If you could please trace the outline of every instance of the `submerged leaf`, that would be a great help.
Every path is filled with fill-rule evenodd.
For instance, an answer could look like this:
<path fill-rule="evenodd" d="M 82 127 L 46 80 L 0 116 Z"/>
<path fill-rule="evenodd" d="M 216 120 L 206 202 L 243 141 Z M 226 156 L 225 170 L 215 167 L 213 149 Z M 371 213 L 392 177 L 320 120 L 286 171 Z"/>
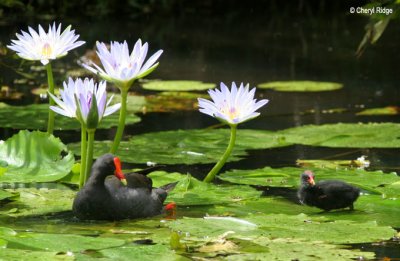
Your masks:
<path fill-rule="evenodd" d="M 1 164 L 5 168 L 5 172 L 0 177 L 0 182 L 20 182 L 24 183 L 35 182 L 49 182 L 58 180 L 67 175 L 70 171 L 74 162 L 74 158 L 72 152 L 68 151 L 66 146 L 57 138 L 46 133 L 36 131 L 32 132 L 24 130 L 13 136 L 0 145 L 0 152 Z M 67 151 L 66 157 L 61 155 Z"/>
<path fill-rule="evenodd" d="M 340 89 L 344 86 L 341 83 L 329 82 L 303 81 L 282 81 L 278 82 L 272 82 L 262 83 L 258 85 L 259 88 L 264 89 L 272 89 L 276 91 L 291 92 L 310 92 L 331 91 Z"/>

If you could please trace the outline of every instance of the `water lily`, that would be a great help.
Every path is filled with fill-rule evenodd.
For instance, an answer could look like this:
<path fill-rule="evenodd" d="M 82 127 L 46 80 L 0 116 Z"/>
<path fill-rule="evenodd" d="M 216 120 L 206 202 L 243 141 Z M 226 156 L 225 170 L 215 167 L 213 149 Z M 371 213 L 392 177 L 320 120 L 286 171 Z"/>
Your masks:
<path fill-rule="evenodd" d="M 76 118 L 87 127 L 89 120 L 90 111 L 97 110 L 99 115 L 95 119 L 95 129 L 102 118 L 111 114 L 118 110 L 121 105 L 120 103 L 109 106 L 112 100 L 113 96 L 107 101 L 106 82 L 102 81 L 98 84 L 95 83 L 93 79 L 86 78 L 83 80 L 79 78 L 74 81 L 71 77 L 68 81 L 63 83 L 64 89 L 60 91 L 60 98 L 57 98 L 54 94 L 49 94 L 58 106 L 52 106 L 49 108 L 57 113 L 72 118 Z"/>
<path fill-rule="evenodd" d="M 95 131 L 102 118 L 111 114 L 120 109 L 121 105 L 120 103 L 110 106 L 113 96 L 107 101 L 106 82 L 102 81 L 98 84 L 95 83 L 93 79 L 86 78 L 83 80 L 79 78 L 74 81 L 71 77 L 68 81 L 63 83 L 64 89 L 60 91 L 60 99 L 50 93 L 49 94 L 58 106 L 50 106 L 50 109 L 57 113 L 67 117 L 75 118 L 81 122 L 81 166 L 80 187 L 82 187 L 89 176 L 93 157 L 93 147 Z"/>
<path fill-rule="evenodd" d="M 59 24 L 57 28 L 54 22 L 52 27 L 50 24 L 47 34 L 40 24 L 38 27 L 38 32 L 29 26 L 28 29 L 29 33 L 21 31 L 22 34 L 16 34 L 18 40 L 12 40 L 12 44 L 7 46 L 9 48 L 17 52 L 17 55 L 24 59 L 31 60 L 40 60 L 43 65 L 48 64 L 50 60 L 53 60 L 66 55 L 71 50 L 84 44 L 84 41 L 77 41 L 80 35 L 76 35 L 74 30 L 71 31 L 71 26 L 68 26 L 61 34 L 61 24 Z"/>
<path fill-rule="evenodd" d="M 74 30 L 71 30 L 71 26 L 68 26 L 61 34 L 61 24 L 59 24 L 57 28 L 54 22 L 52 27 L 50 24 L 47 34 L 40 24 L 38 27 L 38 32 L 29 26 L 28 29 L 29 33 L 21 30 L 21 34 L 16 34 L 18 40 L 12 40 L 12 44 L 7 46 L 8 48 L 17 52 L 17 55 L 24 59 L 31 60 L 39 60 L 46 67 L 48 79 L 49 93 L 54 94 L 54 83 L 52 70 L 50 61 L 66 55 L 69 51 L 82 45 L 86 42 L 82 41 L 77 41 L 80 35 L 76 35 Z M 51 134 L 54 128 L 54 115 L 53 111 L 49 110 L 49 115 L 47 131 Z M 50 106 L 55 105 L 51 99 L 49 101 Z"/>
<path fill-rule="evenodd" d="M 145 62 L 148 50 L 148 44 L 144 43 L 139 39 L 136 43 L 131 53 L 129 53 L 128 45 L 126 41 L 122 43 L 116 42 L 111 42 L 109 50 L 105 43 L 97 42 L 97 53 L 102 64 L 103 68 L 93 63 L 89 65 L 85 64 L 83 66 L 94 73 L 106 80 L 114 83 L 121 91 L 121 106 L 118 129 L 111 149 L 111 153 L 115 153 L 122 137 L 125 124 L 126 112 L 126 106 L 128 91 L 132 84 L 137 79 L 142 78 L 151 73 L 159 64 L 157 61 L 163 51 L 161 49 L 155 53 Z"/>
<path fill-rule="evenodd" d="M 221 82 L 220 86 L 221 90 L 216 89 L 214 90 L 209 90 L 208 92 L 213 101 L 201 98 L 198 99 L 200 109 L 200 112 L 204 113 L 213 117 L 215 117 L 221 121 L 230 125 L 235 125 L 253 119 L 261 114 L 256 111 L 269 102 L 265 99 L 257 101 L 254 98 L 256 87 L 249 91 L 249 85 L 244 86 L 241 82 L 239 89 L 234 82 L 232 83 L 231 92 L 225 84 Z"/>
<path fill-rule="evenodd" d="M 221 82 L 219 91 L 218 89 L 208 91 L 212 101 L 198 97 L 199 107 L 199 111 L 216 118 L 222 122 L 228 124 L 231 129 L 231 134 L 229 144 L 227 149 L 221 158 L 214 167 L 207 175 L 204 180 L 206 182 L 211 182 L 223 166 L 230 155 L 235 144 L 237 125 L 241 123 L 255 118 L 261 114 L 257 110 L 268 103 L 268 99 L 265 99 L 258 101 L 254 98 L 256 88 L 249 90 L 249 83 L 245 87 L 242 82 L 239 87 L 233 82 L 230 91 L 225 84 Z"/>

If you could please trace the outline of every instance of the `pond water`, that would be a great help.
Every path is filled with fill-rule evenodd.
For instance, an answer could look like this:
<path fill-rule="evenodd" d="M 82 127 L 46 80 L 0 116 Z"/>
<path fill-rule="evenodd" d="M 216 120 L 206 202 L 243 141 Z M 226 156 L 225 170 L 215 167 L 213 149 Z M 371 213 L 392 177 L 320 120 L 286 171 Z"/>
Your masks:
<path fill-rule="evenodd" d="M 161 48 L 165 51 L 160 60 L 160 66 L 147 78 L 167 80 L 196 80 L 213 83 L 248 82 L 253 87 L 263 82 L 297 80 L 330 81 L 344 84 L 344 88 L 336 91 L 322 92 L 283 92 L 257 89 L 257 96 L 271 101 L 260 110 L 261 116 L 249 122 L 239 125 L 239 129 L 250 129 L 276 131 L 311 124 L 387 122 L 398 123 L 400 119 L 398 115 L 383 115 L 361 116 L 355 114 L 363 109 L 397 106 L 400 100 L 400 90 L 398 86 L 400 75 L 398 71 L 400 31 L 397 21 L 390 25 L 375 46 L 369 46 L 359 59 L 354 54 L 363 36 L 367 18 L 343 13 L 325 16 L 299 16 L 287 14 L 270 16 L 233 14 L 225 17 L 211 16 L 208 20 L 198 14 L 188 14 L 161 19 L 150 17 L 131 21 L 110 19 L 97 20 L 65 19 L 64 25 L 71 23 L 87 44 L 55 64 L 55 68 L 67 67 L 67 72 L 80 67 L 75 62 L 88 49 L 93 47 L 96 40 L 107 42 L 127 40 L 131 46 L 138 37 L 150 43 L 150 53 Z M 156 238 L 159 220 L 109 223 L 105 222 L 78 222 L 65 207 L 68 203 L 47 213 L 43 203 L 31 206 L 44 210 L 32 210 L 32 215 L 11 215 L 21 207 L 7 202 L 2 204 L 7 212 L 0 220 L 0 226 L 8 227 L 20 232 L 58 233 L 80 235 L 87 237 L 133 241 L 148 239 L 150 243 L 156 242 L 152 249 L 159 245 Z M 296 166 L 296 159 L 354 160 L 364 154 L 371 163 L 368 170 L 400 173 L 400 148 L 359 148 L 355 147 L 337 148 L 297 144 L 278 148 L 252 149 L 240 160 L 228 162 L 221 171 L 259 169 L 269 166 L 275 168 Z M 193 110 L 186 109 L 169 112 L 158 112 L 136 113 L 142 119 L 139 123 L 128 125 L 125 130 L 126 137 L 168 130 L 179 130 L 202 129 L 217 125 L 216 120 Z M 2 84 L 23 92 L 24 96 L 17 100 L 4 100 L 11 105 L 23 105 L 41 101 L 29 92 L 32 86 L 23 81 L 20 85 L 14 80 L 22 77 L 13 70 L 22 62 L 3 55 L 1 67 Z M 244 210 L 233 210 L 233 205 L 195 206 L 185 205 L 178 209 L 178 217 L 200 218 L 206 215 L 235 213 L 240 217 L 240 211 L 253 211 L 258 207 L 248 204 Z M 400 258 L 400 243 L 387 237 L 385 243 L 362 244 L 358 240 L 350 242 L 354 248 L 375 252 L 377 258 Z M 192 164 L 168 164 L 164 169 L 169 172 L 188 173 L 201 180 L 214 164 L 209 162 Z M 25 30 L 27 25 L 35 25 L 37 21 L 25 22 L 1 23 L 0 41 L 3 45 L 8 44 L 16 31 Z M 77 259 L 115 256 L 111 249 L 108 253 L 101 245 L 107 242 L 92 245 L 85 241 L 90 247 L 76 254 Z M 295 190 L 281 188 L 269 189 L 262 185 L 259 190 L 267 190 L 266 195 L 295 201 Z M 54 132 L 66 144 L 79 141 L 79 130 Z M 97 130 L 96 139 L 101 140 L 112 139 L 115 129 Z M 19 131 L 9 127 L 1 129 L 0 138 L 5 140 Z M 196 234 L 196 230 L 183 221 L 168 228 L 185 231 L 181 226 Z M 156 91 L 143 90 L 136 83 L 134 95 L 159 95 Z M 45 75 L 43 70 L 34 76 L 33 87 L 45 82 Z M 42 249 L 40 245 L 30 245 L 16 240 L 11 246 L 23 245 L 26 250 Z M 286 209 L 279 213 L 287 214 L 302 213 L 302 208 L 294 202 L 295 210 Z M 144 162 L 136 163 L 125 163 L 125 168 L 144 167 Z M 32 192 L 25 192 L 24 197 L 31 198 L 47 196 Z M 306 209 L 306 213 L 314 219 L 318 217 L 318 211 Z M 342 217 L 350 214 L 327 214 L 328 220 Z M 188 257 L 195 256 L 192 245 L 191 250 L 180 254 Z M 169 241 L 169 229 L 160 233 L 165 237 L 164 244 Z M 400 211 L 400 204 L 392 205 L 391 215 L 396 215 L 394 208 Z M 358 212 L 356 220 L 368 221 Z M 66 251 L 50 246 L 50 251 Z M 118 246 L 118 241 L 109 241 L 110 245 Z M 232 248 L 219 256 L 229 255 Z M 245 249 L 253 247 L 245 244 L 240 239 Z M 383 223 L 399 229 L 388 221 Z M 89 249 L 104 249 L 91 253 Z M 207 257 L 204 251 L 199 257 Z M 343 244 L 340 239 L 333 243 Z M 26 73 L 26 65 L 21 65 Z M 64 79 L 56 79 L 59 83 Z M 44 186 L 52 189 L 52 185 Z M 216 231 L 213 236 L 219 235 Z"/>

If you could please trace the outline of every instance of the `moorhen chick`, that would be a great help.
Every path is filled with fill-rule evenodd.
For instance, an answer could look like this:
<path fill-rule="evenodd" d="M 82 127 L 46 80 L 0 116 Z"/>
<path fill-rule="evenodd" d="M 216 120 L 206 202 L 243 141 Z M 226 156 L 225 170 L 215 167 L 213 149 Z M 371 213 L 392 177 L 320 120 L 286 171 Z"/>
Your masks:
<path fill-rule="evenodd" d="M 174 185 L 169 184 L 164 187 L 158 188 L 152 188 L 152 183 L 151 179 L 140 173 L 130 173 L 125 175 L 122 173 L 120 159 L 110 154 L 106 154 L 96 160 L 92 167 L 90 176 L 84 187 L 78 192 L 73 204 L 73 212 L 79 219 L 90 220 L 116 220 L 149 217 L 161 214 L 163 210 L 163 203 L 167 196 L 168 191 L 174 187 Z M 147 174 L 149 171 L 145 170 L 143 173 Z"/>
<path fill-rule="evenodd" d="M 333 209 L 340 209 L 349 207 L 352 211 L 354 208 L 353 203 L 356 201 L 360 193 L 360 189 L 342 181 L 336 180 L 329 180 L 321 181 L 316 184 L 314 180 L 314 176 L 313 171 L 307 170 L 302 173 L 300 178 L 301 184 L 297 194 L 300 201 L 303 204 L 317 207 L 325 211 L 329 211 Z"/>

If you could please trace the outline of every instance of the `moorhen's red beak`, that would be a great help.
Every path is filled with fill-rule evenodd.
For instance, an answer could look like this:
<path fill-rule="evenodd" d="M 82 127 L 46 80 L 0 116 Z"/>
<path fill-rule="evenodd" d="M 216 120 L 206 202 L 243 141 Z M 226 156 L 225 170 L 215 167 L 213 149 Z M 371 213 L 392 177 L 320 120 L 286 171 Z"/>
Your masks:
<path fill-rule="evenodd" d="M 313 186 L 315 185 L 314 177 L 310 175 L 309 178 L 308 183 Z"/>
<path fill-rule="evenodd" d="M 164 208 L 167 214 L 165 218 L 166 219 L 176 219 L 176 210 L 177 206 L 175 202 L 170 202 L 172 203 L 168 203 Z"/>
<path fill-rule="evenodd" d="M 121 166 L 121 162 L 119 158 L 118 157 L 114 157 L 113 162 L 114 160 L 115 170 L 114 175 L 125 185 L 127 185 L 127 182 L 124 174 L 123 174 Z"/>

